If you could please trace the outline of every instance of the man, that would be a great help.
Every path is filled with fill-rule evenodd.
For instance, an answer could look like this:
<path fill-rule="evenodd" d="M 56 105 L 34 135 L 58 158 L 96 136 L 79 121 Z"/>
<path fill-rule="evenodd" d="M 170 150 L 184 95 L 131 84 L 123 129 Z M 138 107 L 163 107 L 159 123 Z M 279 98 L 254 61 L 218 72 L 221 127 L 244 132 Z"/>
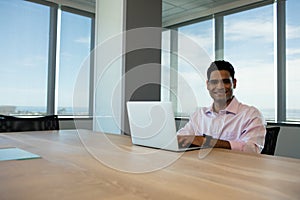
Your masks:
<path fill-rule="evenodd" d="M 241 104 L 233 94 L 237 81 L 234 76 L 235 72 L 233 67 L 229 62 L 222 60 L 212 62 L 207 71 L 207 79 L 206 83 L 209 93 L 213 100 L 213 104 L 209 107 L 204 107 L 199 109 L 190 116 L 190 120 L 183 128 L 178 131 L 178 141 L 181 146 L 188 146 L 192 144 L 200 146 L 229 149 L 250 152 L 260 153 L 263 148 L 266 130 L 266 123 L 261 113 L 255 107 Z"/>

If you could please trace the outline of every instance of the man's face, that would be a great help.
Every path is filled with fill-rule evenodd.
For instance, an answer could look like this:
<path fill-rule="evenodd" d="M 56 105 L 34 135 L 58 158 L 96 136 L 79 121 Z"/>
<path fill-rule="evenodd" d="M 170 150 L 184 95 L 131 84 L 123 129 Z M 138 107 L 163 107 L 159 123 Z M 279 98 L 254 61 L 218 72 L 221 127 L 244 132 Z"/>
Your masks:
<path fill-rule="evenodd" d="M 233 97 L 233 90 L 236 86 L 236 79 L 233 80 L 231 76 L 230 75 L 229 71 L 223 70 L 215 70 L 214 72 L 213 70 L 208 81 L 207 79 L 207 88 L 209 92 L 211 97 L 213 98 L 215 102 L 224 103 L 225 103 L 230 99 Z"/>

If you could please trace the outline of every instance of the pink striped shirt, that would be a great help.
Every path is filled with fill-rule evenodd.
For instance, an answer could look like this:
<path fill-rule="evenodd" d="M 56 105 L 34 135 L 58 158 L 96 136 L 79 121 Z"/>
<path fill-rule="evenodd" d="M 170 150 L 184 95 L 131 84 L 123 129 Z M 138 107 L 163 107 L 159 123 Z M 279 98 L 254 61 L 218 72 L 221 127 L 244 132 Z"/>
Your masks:
<path fill-rule="evenodd" d="M 249 106 L 241 103 L 234 97 L 230 104 L 226 108 L 225 110 L 222 110 L 218 113 L 212 111 L 212 107 L 204 107 L 199 109 L 191 115 L 188 123 L 182 128 L 178 132 L 178 134 L 183 135 L 204 135 L 202 134 L 210 135 L 216 139 L 220 139 L 229 141 L 231 146 L 231 150 L 236 150 L 248 152 L 253 152 L 260 153 L 263 147 L 266 131 L 266 123 L 264 118 L 259 110 L 252 106 Z"/>

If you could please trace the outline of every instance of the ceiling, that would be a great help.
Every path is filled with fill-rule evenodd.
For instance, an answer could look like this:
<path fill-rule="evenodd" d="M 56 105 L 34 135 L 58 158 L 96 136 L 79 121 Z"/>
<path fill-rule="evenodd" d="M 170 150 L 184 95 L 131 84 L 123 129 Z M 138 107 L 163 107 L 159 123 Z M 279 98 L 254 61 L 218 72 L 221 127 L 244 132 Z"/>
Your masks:
<path fill-rule="evenodd" d="M 73 3 L 84 5 L 84 6 L 95 7 L 95 4 L 96 0 L 72 0 Z"/>
<path fill-rule="evenodd" d="M 222 11 L 253 3 L 263 0 L 162 0 L 162 19 L 163 27 L 169 26 L 201 17 L 205 16 Z M 86 7 L 95 8 L 95 4 L 96 0 L 72 0 L 72 2 L 78 5 L 81 5 Z"/>
<path fill-rule="evenodd" d="M 194 18 L 193 16 L 197 15 L 201 17 L 201 15 L 205 16 L 205 14 L 209 11 L 214 10 L 219 7 L 233 2 L 236 2 L 238 0 L 163 0 L 162 11 L 163 24 L 167 25 L 171 25 L 176 23 L 174 22 L 181 22 L 190 20 Z"/>

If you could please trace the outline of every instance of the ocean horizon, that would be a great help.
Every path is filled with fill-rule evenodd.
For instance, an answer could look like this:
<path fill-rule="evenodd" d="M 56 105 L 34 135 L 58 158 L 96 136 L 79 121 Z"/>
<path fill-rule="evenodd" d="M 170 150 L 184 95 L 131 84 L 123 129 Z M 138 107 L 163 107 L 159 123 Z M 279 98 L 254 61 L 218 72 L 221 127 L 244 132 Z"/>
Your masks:
<path fill-rule="evenodd" d="M 9 114 L 23 115 L 21 114 L 28 115 L 36 115 L 43 114 L 41 115 L 47 114 L 47 108 L 44 106 L 14 106 L 14 111 Z M 84 107 L 58 107 L 57 112 L 58 115 L 88 115 L 88 108 Z"/>
<path fill-rule="evenodd" d="M 7 113 L 14 115 L 42 115 L 47 114 L 47 108 L 44 106 L 2 106 L 1 110 L 0 108 L 0 113 L 8 114 Z M 89 115 L 88 108 L 86 107 L 58 107 L 57 112 L 58 115 Z M 296 121 L 300 121 L 300 109 L 287 109 L 287 115 L 286 115 L 288 120 Z M 275 118 L 275 109 L 259 109 L 262 113 L 266 120 L 274 120 Z M 186 113 L 178 113 L 178 116 L 187 117 L 190 115 Z M 5 110 L 6 107 L 7 109 Z"/>

